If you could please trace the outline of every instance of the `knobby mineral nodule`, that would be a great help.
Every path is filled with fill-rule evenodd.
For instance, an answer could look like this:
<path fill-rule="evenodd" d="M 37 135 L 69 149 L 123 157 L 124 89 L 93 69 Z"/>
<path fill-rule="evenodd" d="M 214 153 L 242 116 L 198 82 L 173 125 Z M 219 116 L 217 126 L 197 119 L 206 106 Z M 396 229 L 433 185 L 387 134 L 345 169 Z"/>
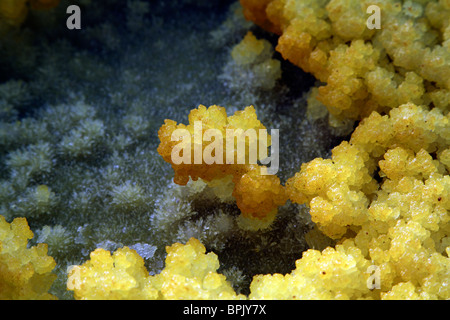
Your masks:
<path fill-rule="evenodd" d="M 269 144 L 267 130 L 263 129 L 256 130 L 254 129 L 226 129 L 224 139 L 222 131 L 215 129 L 208 129 L 203 132 L 203 125 L 201 121 L 195 121 L 193 137 L 188 129 L 175 129 L 171 136 L 171 141 L 181 141 L 172 149 L 171 156 L 172 162 L 177 165 L 182 164 L 257 164 L 258 159 L 264 165 L 271 165 L 267 168 L 265 167 L 261 168 L 261 175 L 273 175 L 278 172 L 279 164 L 279 129 L 270 129 L 271 149 L 271 154 L 268 158 L 267 148 Z M 203 141 L 210 142 L 203 148 Z M 247 140 L 248 142 L 248 153 L 246 150 Z"/>

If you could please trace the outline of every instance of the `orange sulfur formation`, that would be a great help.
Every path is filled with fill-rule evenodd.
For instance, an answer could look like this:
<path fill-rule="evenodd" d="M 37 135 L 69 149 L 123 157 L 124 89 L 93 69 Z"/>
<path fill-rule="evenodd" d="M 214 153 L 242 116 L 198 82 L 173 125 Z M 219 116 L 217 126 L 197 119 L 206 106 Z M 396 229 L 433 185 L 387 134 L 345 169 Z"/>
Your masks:
<path fill-rule="evenodd" d="M 427 105 L 431 103 L 442 109 L 448 108 L 450 99 L 450 40 L 450 26 L 448 18 L 450 11 L 449 1 L 430 1 L 424 4 L 410 2 L 388 1 L 376 2 L 381 11 L 381 29 L 369 29 L 366 22 L 370 15 L 365 12 L 374 1 L 314 0 L 275 0 L 269 1 L 241 0 L 246 18 L 253 21 L 263 28 L 280 35 L 276 49 L 286 59 L 307 72 L 311 73 L 324 84 L 319 87 L 316 98 L 322 102 L 333 118 L 359 120 L 370 115 L 371 111 L 385 112 L 407 102 Z"/>
<path fill-rule="evenodd" d="M 274 175 L 264 175 L 260 172 L 266 168 L 250 163 L 250 151 L 256 153 L 257 149 L 266 149 L 270 144 L 270 135 L 263 138 L 259 134 L 245 138 L 245 132 L 249 130 L 258 133 L 265 128 L 257 118 L 254 106 L 247 107 L 242 111 L 237 111 L 233 116 L 227 116 L 225 108 L 214 105 L 208 108 L 200 105 L 197 109 L 193 109 L 189 115 L 189 125 L 179 124 L 171 120 L 165 120 L 165 124 L 161 127 L 158 133 L 161 142 L 158 148 L 158 153 L 163 157 L 165 161 L 171 164 L 175 174 L 174 180 L 176 184 L 185 185 L 191 177 L 193 180 L 202 179 L 209 182 L 231 176 L 235 187 L 232 193 L 244 217 L 264 220 L 268 216 L 274 217 L 277 207 L 284 204 L 287 199 L 279 178 Z M 204 157 L 197 164 L 195 159 L 199 152 L 204 156 L 213 143 L 224 146 L 222 150 L 214 149 L 221 154 L 214 154 L 216 162 L 208 164 Z M 183 151 L 190 154 L 184 163 L 174 163 L 173 150 L 182 143 Z M 214 129 L 221 134 L 222 141 L 203 141 L 205 133 L 208 129 Z M 181 142 L 171 137 L 177 129 L 185 129 L 189 136 Z M 239 149 L 239 139 L 245 139 L 245 152 L 242 164 L 238 163 Z M 237 134 L 237 139 L 228 144 L 227 129 Z M 195 132 L 196 125 L 198 129 L 201 123 L 201 132 Z M 260 160 L 259 153 L 254 159 Z M 227 154 L 232 155 L 231 159 Z"/>

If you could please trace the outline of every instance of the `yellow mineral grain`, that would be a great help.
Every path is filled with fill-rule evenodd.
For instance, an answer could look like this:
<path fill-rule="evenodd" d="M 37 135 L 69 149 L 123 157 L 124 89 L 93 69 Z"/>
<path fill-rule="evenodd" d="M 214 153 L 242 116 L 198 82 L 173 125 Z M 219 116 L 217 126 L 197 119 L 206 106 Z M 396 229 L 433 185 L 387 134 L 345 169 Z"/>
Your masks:
<path fill-rule="evenodd" d="M 80 266 L 72 266 L 68 274 L 67 289 L 74 291 L 74 297 L 77 299 L 90 300 L 104 300 L 109 299 L 113 300 L 122 299 L 156 299 L 160 296 L 158 290 L 154 288 L 149 275 L 144 265 L 144 260 L 133 250 L 125 247 L 118 249 L 112 256 L 110 252 L 103 249 L 97 249 L 90 254 L 91 259 Z"/>
<path fill-rule="evenodd" d="M 324 84 L 320 86 L 316 97 L 327 107 L 330 114 L 335 118 L 359 120 L 370 115 L 372 111 L 387 112 L 391 109 L 406 103 L 423 104 L 427 105 L 431 102 L 437 107 L 443 110 L 448 110 L 450 89 L 450 58 L 449 41 L 450 29 L 449 25 L 450 7 L 446 1 L 411 2 L 385 1 L 375 3 L 380 9 L 380 29 L 369 28 L 367 22 L 370 16 L 367 12 L 368 6 L 375 4 L 371 1 L 327 0 L 281 0 L 263 1 L 241 0 L 246 17 L 267 30 L 280 35 L 276 49 L 283 57 L 304 70 L 311 73 Z M 329 125 L 340 125 L 338 120 Z M 313 103 L 311 107 L 318 105 Z"/>
<path fill-rule="evenodd" d="M 450 144 L 449 115 L 436 108 L 430 109 L 409 103 L 391 110 L 389 115 L 382 116 L 375 112 L 361 122 L 352 135 L 349 142 L 343 142 L 332 150 L 331 159 L 315 159 L 301 166 L 301 170 L 287 182 L 287 192 L 292 202 L 309 204 L 312 219 L 326 236 L 357 250 L 379 270 L 380 288 L 372 294 L 352 297 L 392 299 L 448 299 L 450 295 L 448 283 L 450 278 L 450 260 L 448 256 L 450 241 L 450 179 L 448 173 L 448 148 Z M 379 179 L 373 178 L 376 172 Z"/>
<path fill-rule="evenodd" d="M 271 0 L 241 0 L 241 4 L 243 4 L 244 10 L 244 16 L 249 20 L 251 20 L 262 27 L 272 32 L 278 33 L 279 29 L 271 23 L 267 17 L 266 12 L 266 8 L 269 3 L 271 3 Z"/>
<path fill-rule="evenodd" d="M 317 250 L 310 249 L 304 252 L 302 258 L 296 261 L 296 267 L 290 274 L 258 275 L 254 277 L 250 287 L 251 290 L 250 299 L 295 299 L 369 299 L 374 297 L 374 293 L 370 289 L 367 284 L 370 275 L 367 270 L 371 264 L 369 260 L 365 259 L 358 248 L 356 248 L 350 240 L 348 240 L 334 249 L 329 247 L 321 252 Z"/>
<path fill-rule="evenodd" d="M 285 203 L 287 199 L 284 188 L 276 176 L 263 174 L 267 168 L 256 164 L 256 160 L 261 160 L 261 149 L 267 150 L 271 143 L 271 138 L 266 129 L 257 118 L 254 107 L 250 106 L 241 111 L 237 111 L 234 115 L 227 116 L 225 108 L 214 105 L 207 108 L 201 104 L 197 109 L 193 109 L 189 115 L 189 125 L 179 124 L 171 120 L 165 120 L 165 124 L 161 127 L 158 133 L 160 141 L 158 152 L 166 162 L 171 163 L 175 175 L 174 182 L 184 186 L 191 178 L 195 181 L 200 178 L 211 184 L 215 180 L 221 180 L 231 176 L 234 184 L 232 194 L 244 217 L 263 220 L 268 217 L 274 218 L 277 207 Z M 215 137 L 205 138 L 212 129 Z M 224 194 L 220 198 L 227 198 Z M 265 135 L 260 135 L 263 130 Z"/>
<path fill-rule="evenodd" d="M 280 60 L 272 59 L 273 53 L 273 48 L 270 42 L 264 39 L 257 39 L 252 32 L 248 32 L 242 41 L 232 48 L 231 55 L 234 61 L 240 68 L 251 71 L 254 77 L 254 82 L 263 89 L 271 89 L 275 86 L 276 82 L 282 76 Z"/>
<path fill-rule="evenodd" d="M 445 155 L 450 139 L 448 128 L 449 116 L 445 116 L 438 109 L 428 110 L 409 103 L 392 110 L 389 116 L 381 116 L 375 112 L 363 121 L 356 129 L 349 142 L 343 142 L 332 150 L 331 160 L 318 158 L 302 165 L 302 169 L 287 181 L 287 192 L 291 200 L 297 203 L 308 203 L 311 208 L 311 217 L 329 237 L 338 238 L 348 231 L 350 226 L 360 226 L 373 214 L 381 218 L 387 212 L 381 213 L 378 205 L 371 209 L 371 205 L 387 200 L 393 201 L 399 190 L 395 189 L 398 184 L 404 192 L 408 191 L 416 184 L 424 181 L 425 185 L 439 182 L 440 186 L 432 190 L 436 193 L 428 198 L 434 201 L 444 194 L 445 186 L 441 186 L 448 178 L 445 165 L 429 154 L 433 152 Z M 373 177 L 375 171 L 384 181 L 379 184 Z M 432 224 L 433 219 L 423 217 L 423 223 Z M 389 216 L 395 218 L 399 215 L 391 212 L 381 220 Z M 412 195 L 402 201 L 406 203 L 413 199 Z M 403 209 L 405 215 L 412 211 Z"/>
<path fill-rule="evenodd" d="M 280 184 L 280 179 L 275 175 L 261 175 L 260 170 L 262 169 L 257 166 L 252 166 L 254 167 L 241 176 L 235 183 L 235 187 L 233 191 L 233 195 L 239 208 L 240 208 L 244 217 L 256 219 L 263 219 L 267 216 L 272 216 L 272 220 L 274 215 L 270 215 L 271 211 L 276 210 L 277 207 L 283 205 L 287 200 L 287 198 L 284 187 Z"/>
<path fill-rule="evenodd" d="M 257 63 L 259 58 L 260 62 L 272 56 L 272 52 L 271 45 L 267 40 L 259 40 L 249 31 L 242 41 L 233 48 L 231 53 L 232 57 L 238 64 L 243 65 L 253 63 Z"/>
<path fill-rule="evenodd" d="M 166 248 L 167 253 L 165 269 L 159 274 L 154 277 L 153 282 L 160 291 L 164 299 L 245 299 L 244 295 L 236 295 L 232 287 L 227 281 L 225 276 L 217 273 L 216 271 L 219 267 L 219 261 L 217 255 L 211 252 L 207 253 L 205 248 L 196 238 L 191 238 L 185 245 L 178 243 Z"/>
<path fill-rule="evenodd" d="M 370 227 L 361 229 L 367 242 L 363 245 L 360 238 L 345 240 L 334 248 L 329 247 L 321 251 L 310 249 L 304 252 L 302 258 L 296 261 L 296 267 L 290 274 L 258 275 L 254 277 L 251 286 L 250 299 L 403 299 L 448 299 L 450 295 L 449 285 L 450 273 L 450 259 L 445 255 L 435 252 L 426 230 L 416 223 L 399 221 L 395 227 L 389 229 L 387 233 L 381 234 L 381 227 L 377 231 Z M 369 255 L 359 247 L 370 246 Z"/>
<path fill-rule="evenodd" d="M 257 135 L 254 141 L 245 140 L 245 161 L 241 164 L 238 163 L 237 141 L 240 137 L 243 138 L 246 130 L 250 129 L 259 134 L 259 129 L 266 129 L 257 118 L 255 110 L 253 106 L 249 106 L 242 111 L 237 111 L 233 116 L 227 116 L 225 108 L 214 105 L 207 108 L 201 104 L 197 109 L 193 109 L 189 115 L 189 125 L 179 124 L 172 120 L 165 120 L 165 124 L 161 127 L 158 133 L 160 141 L 158 152 L 166 162 L 171 163 L 175 176 L 174 180 L 176 184 L 184 185 L 188 182 L 190 177 L 194 180 L 201 178 L 206 181 L 210 181 L 213 179 L 222 178 L 227 175 L 246 171 L 246 164 L 248 164 L 248 151 L 250 146 L 258 146 L 259 140 Z M 205 132 L 210 129 L 216 130 L 217 136 L 221 134 L 220 141 L 213 139 L 203 141 Z M 178 145 L 182 152 L 183 161 L 180 163 L 174 163 L 173 150 Z M 232 143 L 227 150 L 227 129 L 237 134 L 238 138 Z M 223 150 L 219 155 L 212 152 L 205 153 L 209 146 L 213 146 L 213 141 L 218 147 L 214 150 L 209 147 L 209 150 L 217 151 Z M 206 163 L 204 155 L 212 155 L 216 158 L 213 163 Z M 189 136 L 182 136 L 183 131 L 177 129 L 187 130 Z M 267 141 L 260 140 L 267 147 Z M 173 136 L 179 131 L 180 136 Z M 236 129 L 243 130 L 240 134 Z M 227 153 L 232 156 L 227 159 Z"/>
<path fill-rule="evenodd" d="M 126 247 L 119 249 L 112 254 L 104 249 L 97 249 L 90 254 L 91 259 L 80 266 L 73 266 L 68 274 L 67 288 L 74 291 L 75 298 L 88 300 L 95 299 L 109 300 L 124 299 L 216 299 L 245 299 L 243 295 L 236 295 L 233 289 L 224 276 L 215 271 L 219 268 L 218 256 L 211 252 L 207 254 L 205 248 L 197 239 L 191 238 L 185 245 L 178 243 L 166 248 L 167 254 L 164 268 L 161 273 L 154 276 L 150 276 L 144 265 L 143 259 L 133 250 Z"/>
<path fill-rule="evenodd" d="M 28 247 L 28 240 L 33 238 L 33 232 L 31 231 L 25 218 L 16 218 L 10 223 L 6 222 L 4 217 L 0 215 L 0 300 L 29 300 L 34 299 L 43 300 L 57 298 L 48 293 L 52 284 L 56 277 L 52 272 L 56 264 L 53 258 L 47 255 L 47 244 L 41 244 L 32 247 Z"/>

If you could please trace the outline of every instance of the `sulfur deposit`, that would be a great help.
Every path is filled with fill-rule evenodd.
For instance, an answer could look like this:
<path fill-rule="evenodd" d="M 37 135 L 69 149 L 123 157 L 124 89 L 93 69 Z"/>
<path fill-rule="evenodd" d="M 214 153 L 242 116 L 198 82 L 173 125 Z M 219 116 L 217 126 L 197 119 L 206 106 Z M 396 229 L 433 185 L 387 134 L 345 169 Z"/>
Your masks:
<path fill-rule="evenodd" d="M 402 105 L 383 116 L 375 111 L 357 127 L 349 142 L 343 142 L 332 150 L 331 159 L 317 158 L 302 165 L 301 170 L 287 181 L 287 194 L 292 202 L 301 204 L 306 203 L 310 208 L 311 219 L 326 236 L 339 241 L 335 249 L 329 247 L 321 251 L 311 249 L 303 253 L 303 257 L 296 262 L 296 268 L 291 274 L 259 275 L 252 280 L 250 299 L 402 299 L 409 298 L 432 299 L 448 299 L 450 295 L 448 284 L 450 277 L 450 261 L 448 257 L 450 229 L 448 221 L 450 182 L 448 178 L 449 117 L 438 108 L 430 109 L 409 103 Z M 368 285 L 371 265 L 375 267 L 380 276 L 380 287 L 375 290 Z M 243 191 L 238 187 L 233 192 L 238 204 Z M 248 197 L 258 203 L 263 203 L 255 197 Z M 246 181 L 249 172 L 240 179 Z"/>
<path fill-rule="evenodd" d="M 196 239 L 192 238 L 185 244 L 176 243 L 166 248 L 167 254 L 164 270 L 159 274 L 150 277 L 144 265 L 142 257 L 133 250 L 127 247 L 119 249 L 112 254 L 104 249 L 98 249 L 91 253 L 91 259 L 80 266 L 73 266 L 69 274 L 67 285 L 69 290 L 74 290 L 75 298 L 84 300 L 101 299 L 153 299 L 245 299 L 244 295 L 236 295 L 234 291 L 223 275 L 216 273 L 219 263 L 217 256 L 213 253 L 205 253 L 205 247 Z"/>
<path fill-rule="evenodd" d="M 207 108 L 201 105 L 196 109 L 190 110 L 188 126 L 169 120 L 165 120 L 165 124 L 161 127 L 158 133 L 161 142 L 158 148 L 158 153 L 163 157 L 165 161 L 171 163 L 175 173 L 174 182 L 183 185 L 187 183 L 190 178 L 194 180 L 200 179 L 210 182 L 231 176 L 234 187 L 231 194 L 236 198 L 236 203 L 245 218 L 273 221 L 278 206 L 283 205 L 286 201 L 285 191 L 278 177 L 262 173 L 266 168 L 257 165 L 255 160 L 260 160 L 260 149 L 266 149 L 270 144 L 270 135 L 261 136 L 261 131 L 266 131 L 266 129 L 257 118 L 254 107 L 250 106 L 227 117 L 225 108 L 214 105 Z M 205 150 L 210 149 L 209 155 L 212 147 L 215 162 L 211 163 L 203 157 L 198 160 L 198 156 L 205 155 Z M 220 133 L 213 142 L 208 143 L 211 139 L 204 138 L 205 133 L 212 129 Z M 183 136 L 177 141 L 174 137 L 174 132 L 179 129 L 187 130 L 187 137 Z M 183 161 L 179 163 L 174 163 L 174 153 L 183 153 Z M 196 125 L 201 129 L 196 134 Z M 246 134 L 253 131 L 255 135 Z M 235 133 L 236 139 L 230 135 Z M 240 146 L 240 143 L 243 147 L 243 152 Z M 252 153 L 255 158 L 251 159 Z"/>
<path fill-rule="evenodd" d="M 232 48 L 231 55 L 239 70 L 247 70 L 250 74 L 252 86 L 266 90 L 274 89 L 277 80 L 281 78 L 281 64 L 279 60 L 272 58 L 273 54 L 273 48 L 269 41 L 262 39 L 257 39 L 252 32 L 248 32 L 239 44 Z"/>
<path fill-rule="evenodd" d="M 353 285 L 358 286 L 357 282 L 346 280 L 345 276 L 333 275 L 337 281 L 343 281 L 329 298 L 385 298 L 404 299 L 410 297 L 429 299 L 449 299 L 450 260 L 448 256 L 450 228 L 448 211 L 449 179 L 445 157 L 449 144 L 449 117 L 436 108 L 432 110 L 409 103 L 392 110 L 389 115 L 382 116 L 374 112 L 357 127 L 349 142 L 344 142 L 333 149 L 331 159 L 316 159 L 303 165 L 300 171 L 287 182 L 287 190 L 291 200 L 298 203 L 308 202 L 312 219 L 323 233 L 339 241 L 336 251 L 344 255 L 342 259 L 354 261 L 356 267 L 359 261 L 363 261 L 359 271 L 352 270 L 362 281 L 356 291 Z M 367 269 L 370 264 L 376 265 L 380 272 L 381 291 L 369 292 L 363 280 L 368 278 Z M 253 287 L 259 292 L 255 297 L 271 297 L 273 293 L 264 290 L 267 281 L 276 281 L 262 277 Z M 303 264 L 307 265 L 312 254 L 309 250 L 298 263 L 291 277 L 301 277 Z M 341 272 L 338 264 L 334 270 L 324 270 L 327 275 Z M 297 296 L 304 294 L 306 288 L 299 287 Z M 317 265 L 312 269 L 321 272 L 321 267 Z M 348 290 L 343 289 L 345 281 L 349 284 Z M 321 253 L 329 255 L 331 247 Z M 379 177 L 380 182 L 373 177 L 376 173 Z M 281 279 L 282 284 L 289 280 Z M 286 291 L 284 298 L 290 296 Z M 332 288 L 324 284 L 324 288 Z"/>
<path fill-rule="evenodd" d="M 245 16 L 267 30 L 280 35 L 276 49 L 283 57 L 304 70 L 311 73 L 323 83 L 314 96 L 327 107 L 331 117 L 330 124 L 339 127 L 339 122 L 346 119 L 359 120 L 370 115 L 372 111 L 385 112 L 407 102 L 427 105 L 431 104 L 443 110 L 447 110 L 450 96 L 450 78 L 449 21 L 450 7 L 447 1 L 403 1 L 383 1 L 375 3 L 381 10 L 381 29 L 369 29 L 366 25 L 369 15 L 366 10 L 373 2 L 369 1 L 313 0 L 298 1 L 288 0 L 261 1 L 257 0 L 241 0 Z"/>
<path fill-rule="evenodd" d="M 82 17 L 82 30 L 66 29 L 68 0 L 0 1 L 0 299 L 432 299 L 450 299 L 450 219 L 449 0 L 362 1 L 344 0 L 242 0 L 231 5 L 225 1 L 149 1 L 139 0 L 79 1 Z M 367 7 L 375 3 L 381 10 L 380 30 L 367 27 Z M 279 145 L 275 174 L 266 174 L 276 162 L 264 159 Z"/>
<path fill-rule="evenodd" d="M 269 31 L 281 34 L 276 49 L 287 59 L 313 75 L 324 84 L 312 89 L 308 98 L 309 114 L 313 119 L 323 117 L 322 104 L 328 109 L 330 125 L 338 127 L 348 120 L 362 120 L 348 142 L 343 142 L 333 149 L 330 159 L 317 158 L 302 165 L 300 171 L 287 181 L 287 192 L 291 201 L 309 205 L 312 220 L 324 234 L 339 241 L 335 249 L 328 248 L 323 251 L 308 250 L 296 264 L 296 268 L 290 275 L 258 276 L 253 281 L 251 298 L 302 298 L 449 299 L 449 208 L 446 201 L 449 190 L 447 151 L 450 144 L 448 108 L 449 100 L 449 76 L 450 58 L 448 49 L 449 7 L 445 1 L 422 3 L 408 1 L 378 3 L 383 14 L 381 30 L 365 28 L 367 2 L 337 1 L 243 1 L 244 15 Z M 381 287 L 371 292 L 366 283 L 369 265 L 375 265 L 381 276 Z M 333 259 L 331 270 L 327 270 L 327 259 Z M 327 283 L 326 279 L 334 279 L 335 283 Z M 328 290 L 315 290 L 317 286 Z"/>
<path fill-rule="evenodd" d="M 6 222 L 4 217 L 0 215 L 0 300 L 6 300 L 55 299 L 56 297 L 47 293 L 56 277 L 52 272 L 56 264 L 53 258 L 47 255 L 47 245 L 42 243 L 36 246 L 28 247 L 28 240 L 33 238 L 33 233 L 30 229 L 25 218 L 17 218 L 10 223 Z"/>

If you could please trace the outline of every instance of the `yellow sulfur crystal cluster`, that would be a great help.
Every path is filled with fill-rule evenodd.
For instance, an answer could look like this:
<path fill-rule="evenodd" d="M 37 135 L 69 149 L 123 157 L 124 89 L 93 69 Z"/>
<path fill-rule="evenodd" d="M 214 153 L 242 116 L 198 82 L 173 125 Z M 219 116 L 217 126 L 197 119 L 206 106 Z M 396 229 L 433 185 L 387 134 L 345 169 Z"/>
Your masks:
<path fill-rule="evenodd" d="M 241 0 L 246 17 L 267 30 L 281 35 L 276 48 L 283 57 L 304 70 L 311 73 L 325 85 L 320 86 L 314 96 L 328 108 L 331 125 L 338 126 L 341 120 L 348 119 L 359 120 L 370 115 L 372 111 L 385 112 L 407 102 L 427 105 L 431 103 L 444 110 L 449 107 L 450 95 L 450 25 L 449 21 L 450 5 L 445 0 L 424 2 L 377 1 L 376 5 L 381 9 L 381 29 L 371 29 L 366 26 L 369 15 L 366 10 L 374 1 L 326 0 L 271 0 Z M 314 108 L 316 104 L 309 106 Z"/>
<path fill-rule="evenodd" d="M 275 175 L 261 175 L 259 166 L 250 166 L 248 171 L 239 178 L 232 193 L 236 200 L 236 204 L 240 209 L 244 217 L 250 218 L 249 223 L 256 222 L 251 220 L 259 220 L 264 221 L 266 225 L 272 222 L 277 212 L 277 208 L 285 203 L 287 199 L 284 186 L 280 184 L 280 179 Z"/>
<path fill-rule="evenodd" d="M 375 293 L 370 290 L 367 285 L 370 274 L 366 272 L 371 264 L 368 260 L 363 257 L 360 250 L 354 247 L 352 243 L 348 240 L 341 245 L 337 245 L 335 249 L 330 247 L 327 248 L 322 252 L 310 249 L 303 253 L 302 258 L 296 261 L 296 268 L 289 274 L 258 275 L 254 277 L 250 288 L 251 290 L 250 299 L 278 299 L 282 300 L 291 299 L 353 299 L 374 297 Z"/>
<path fill-rule="evenodd" d="M 317 250 L 310 249 L 303 253 L 302 258 L 296 261 L 296 268 L 289 274 L 258 275 L 254 277 L 251 286 L 250 299 L 385 299 L 401 300 L 406 299 L 446 299 L 450 298 L 449 281 L 450 260 L 448 256 L 450 250 L 447 246 L 447 257 L 435 251 L 428 232 L 417 223 L 411 221 L 406 224 L 402 221 L 388 230 L 386 235 L 378 230 L 361 230 L 362 236 L 366 236 L 367 243 L 363 246 L 358 243 L 361 238 L 347 239 L 334 248 L 328 247 L 321 252 Z"/>
<path fill-rule="evenodd" d="M 165 124 L 161 127 L 158 133 L 160 141 L 158 152 L 166 162 L 171 163 L 175 173 L 174 182 L 184 186 L 191 178 L 195 181 L 200 178 L 210 183 L 231 176 L 234 186 L 232 193 L 244 217 L 252 219 L 273 221 L 277 207 L 284 204 L 287 200 L 284 188 L 280 183 L 279 178 L 274 175 L 264 175 L 260 172 L 266 168 L 250 162 L 251 154 L 255 155 L 253 161 L 260 160 L 261 149 L 266 149 L 270 144 L 270 135 L 260 136 L 261 131 L 266 131 L 265 128 L 257 118 L 255 110 L 253 106 L 246 107 L 243 111 L 237 111 L 233 116 L 227 116 L 225 108 L 214 105 L 207 108 L 201 105 L 196 109 L 192 109 L 189 115 L 189 125 L 179 124 L 171 120 L 165 120 Z M 174 160 L 174 151 L 177 147 L 181 149 L 175 153 L 183 153 L 184 161 L 177 164 Z M 216 135 L 215 139 L 205 138 L 209 129 L 215 130 L 221 135 Z M 181 137 L 182 142 L 174 135 L 177 129 L 185 130 L 186 135 Z M 206 156 L 213 154 L 215 161 L 209 163 Z M 253 131 L 255 135 L 247 135 L 247 131 Z M 239 147 L 240 141 L 244 149 Z M 230 137 L 230 132 L 234 135 Z M 213 144 L 217 147 L 212 148 Z"/>
<path fill-rule="evenodd" d="M 310 249 L 304 253 L 291 274 L 259 275 L 253 279 L 250 298 L 296 299 L 300 298 L 339 299 L 450 299 L 450 251 L 450 178 L 450 131 L 448 110 L 450 98 L 449 1 L 379 1 L 375 4 L 381 9 L 381 29 L 367 28 L 369 1 L 333 0 L 269 0 L 265 1 L 241 0 L 246 17 L 267 30 L 280 35 L 276 50 L 293 63 L 313 75 L 324 84 L 312 89 L 308 97 L 308 115 L 316 119 L 324 115 L 323 106 L 328 108 L 330 125 L 339 127 L 351 120 L 362 120 L 348 141 L 334 148 L 330 159 L 318 158 L 302 165 L 301 170 L 286 182 L 286 191 L 291 202 L 309 205 L 312 219 L 323 234 L 339 242 L 335 248 L 328 247 L 322 252 Z M 374 288 L 367 282 L 375 269 L 379 287 Z"/>
<path fill-rule="evenodd" d="M 74 295 L 75 299 L 95 300 L 108 299 L 112 300 L 125 299 L 154 299 L 158 298 L 158 291 L 153 285 L 150 277 L 144 265 L 143 259 L 133 250 L 127 247 L 116 250 L 112 256 L 109 251 L 99 248 L 89 254 L 91 259 L 80 266 L 72 266 L 69 271 L 67 285 L 67 289 L 74 291 Z"/>
<path fill-rule="evenodd" d="M 0 215 L 0 300 L 7 300 L 52 299 L 57 299 L 53 295 L 49 294 L 48 291 L 56 277 L 52 272 L 56 264 L 53 258 L 47 255 L 47 244 L 39 244 L 31 248 L 27 248 L 28 240 L 33 238 L 33 233 L 30 229 L 25 218 L 16 218 L 10 223 L 6 222 L 5 218 Z"/>
<path fill-rule="evenodd" d="M 216 271 L 219 267 L 219 261 L 217 255 L 211 252 L 207 253 L 205 248 L 196 238 L 191 238 L 185 245 L 178 243 L 166 248 L 167 253 L 165 269 L 159 274 L 155 276 L 154 281 L 155 285 L 161 292 L 163 299 L 245 299 L 244 295 L 236 295 L 232 287 L 227 281 L 225 276 L 217 273 Z"/>
<path fill-rule="evenodd" d="M 166 248 L 167 253 L 165 269 L 159 274 L 151 277 L 145 268 L 143 259 L 133 250 L 126 247 L 119 249 L 112 255 L 109 251 L 98 249 L 91 253 L 91 259 L 80 266 L 73 266 L 68 277 L 67 288 L 74 291 L 75 298 L 88 300 L 95 299 L 245 299 L 243 295 L 236 295 L 230 284 L 226 280 L 225 276 L 217 273 L 219 262 L 217 256 L 213 253 L 205 254 L 205 247 L 197 240 L 192 238 L 184 245 L 178 243 Z"/>
<path fill-rule="evenodd" d="M 450 115 L 444 115 L 437 107 L 431 110 L 409 103 L 392 110 L 389 115 L 381 116 L 375 111 L 357 127 L 349 142 L 344 142 L 333 149 L 331 159 L 317 159 L 302 165 L 301 171 L 287 181 L 287 191 L 292 202 L 309 204 L 312 219 L 324 234 L 341 242 L 356 249 L 359 254 L 379 268 L 381 287 L 379 293 L 381 298 L 399 298 L 414 297 L 428 299 L 449 299 L 450 261 L 448 256 L 450 249 L 450 185 L 448 159 L 450 140 L 449 122 Z M 377 172 L 381 183 L 371 177 Z M 309 259 L 305 255 L 302 260 Z"/>
<path fill-rule="evenodd" d="M 272 89 L 275 85 L 276 81 L 281 77 L 281 65 L 280 61 L 272 58 L 273 52 L 273 48 L 269 41 L 262 39 L 257 39 L 250 30 L 239 44 L 234 46 L 231 52 L 231 55 L 234 61 L 238 64 L 240 68 L 246 68 L 250 69 L 258 83 L 258 86 L 263 89 Z"/>
<path fill-rule="evenodd" d="M 231 55 L 234 60 L 241 65 L 245 65 L 265 60 L 271 57 L 273 52 L 272 51 L 271 45 L 268 41 L 263 39 L 259 40 L 249 31 L 240 43 L 233 47 Z"/>
<path fill-rule="evenodd" d="M 157 150 L 166 162 L 171 163 L 173 169 L 175 174 L 174 180 L 176 184 L 184 185 L 188 182 L 190 177 L 195 181 L 199 178 L 208 181 L 219 178 L 238 172 L 245 172 L 249 160 L 247 151 L 246 151 L 244 164 L 240 164 L 236 161 L 237 149 L 237 144 L 235 141 L 231 146 L 233 149 L 227 152 L 232 155 L 232 159 L 227 159 L 226 155 L 227 151 L 227 130 L 248 129 L 254 130 L 258 133 L 260 129 L 266 129 L 257 118 L 256 112 L 253 106 L 249 106 L 242 111 L 238 111 L 233 115 L 228 117 L 225 108 L 214 105 L 208 108 L 202 105 L 197 108 L 190 111 L 188 125 L 178 124 L 172 120 L 165 120 L 164 124 L 159 130 L 158 135 L 160 140 L 160 144 Z M 214 154 L 215 161 L 211 163 L 207 163 L 205 155 L 205 150 L 211 149 L 212 143 L 206 142 L 205 132 L 210 129 L 218 130 L 222 136 L 222 141 L 215 141 L 218 147 L 222 147 L 222 153 L 216 155 L 214 152 L 221 149 L 210 150 L 209 152 Z M 182 149 L 176 153 L 182 153 L 183 159 L 182 163 L 175 163 L 174 158 L 174 148 L 180 145 L 180 140 L 182 140 Z M 263 143 L 267 149 L 268 143 L 257 136 L 257 141 L 245 141 L 245 149 L 248 150 L 251 145 L 256 147 L 259 143 Z M 177 129 L 185 129 L 191 134 L 187 137 L 173 136 Z M 244 131 L 240 134 L 243 138 Z"/>

